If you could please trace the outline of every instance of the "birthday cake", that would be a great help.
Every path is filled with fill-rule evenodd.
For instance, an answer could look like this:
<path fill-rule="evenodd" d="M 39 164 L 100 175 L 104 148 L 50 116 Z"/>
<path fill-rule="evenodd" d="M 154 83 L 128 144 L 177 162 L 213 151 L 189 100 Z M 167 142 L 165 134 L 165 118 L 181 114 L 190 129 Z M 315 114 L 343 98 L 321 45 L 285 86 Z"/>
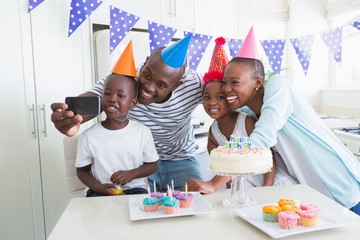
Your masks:
<path fill-rule="evenodd" d="M 257 147 L 251 147 L 251 143 L 249 142 L 247 138 L 238 138 L 231 136 L 231 139 L 228 143 L 227 141 L 225 146 L 220 146 L 214 149 L 210 153 L 210 168 L 214 171 L 218 173 L 231 174 L 241 174 L 260 173 L 264 173 L 270 171 L 273 165 L 272 154 L 270 150 L 265 148 Z"/>

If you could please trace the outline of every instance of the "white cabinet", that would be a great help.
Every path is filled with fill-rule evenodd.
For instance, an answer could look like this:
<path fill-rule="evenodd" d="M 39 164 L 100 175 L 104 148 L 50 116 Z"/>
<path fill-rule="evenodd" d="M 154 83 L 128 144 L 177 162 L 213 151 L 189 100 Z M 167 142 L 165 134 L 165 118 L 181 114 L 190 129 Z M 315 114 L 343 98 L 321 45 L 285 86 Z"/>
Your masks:
<path fill-rule="evenodd" d="M 1 223 L 0 228 L 0 239 L 24 239 L 39 240 L 46 239 L 62 213 L 68 202 L 63 155 L 62 139 L 63 135 L 56 130 L 50 119 L 51 112 L 50 103 L 62 101 L 69 95 L 77 95 L 90 87 L 91 81 L 91 64 L 90 43 L 87 39 L 89 29 L 86 25 L 75 32 L 71 37 L 67 38 L 69 3 L 61 0 L 51 1 L 45 1 L 29 14 L 27 10 L 28 0 L 5 1 L 0 9 L 0 28 L 2 32 L 0 42 L 0 73 L 3 89 L 0 100 L 2 109 L 0 129 L 1 133 L 0 152 L 0 184 L 2 193 L 0 200 Z"/>
<path fill-rule="evenodd" d="M 194 4 L 195 0 L 162 0 L 162 21 L 164 25 L 175 28 L 180 29 L 178 30 L 193 32 L 194 30 Z"/>

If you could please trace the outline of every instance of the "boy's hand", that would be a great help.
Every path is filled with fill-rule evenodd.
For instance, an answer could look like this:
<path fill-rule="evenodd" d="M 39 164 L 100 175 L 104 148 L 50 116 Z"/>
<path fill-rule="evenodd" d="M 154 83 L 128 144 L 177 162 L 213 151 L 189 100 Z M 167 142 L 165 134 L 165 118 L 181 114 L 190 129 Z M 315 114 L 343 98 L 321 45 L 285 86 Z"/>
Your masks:
<path fill-rule="evenodd" d="M 126 184 L 134 179 L 134 177 L 131 171 L 124 171 L 120 170 L 120 171 L 115 172 L 111 177 L 110 179 L 113 183 L 121 185 L 125 185 Z"/>
<path fill-rule="evenodd" d="M 51 115 L 51 120 L 54 124 L 55 126 L 60 132 L 69 137 L 76 135 L 79 130 L 81 122 L 83 121 L 83 117 L 80 115 L 74 115 L 74 112 L 70 111 L 65 111 L 68 109 L 68 105 L 64 103 L 54 103 L 50 105 L 53 112 Z"/>
<path fill-rule="evenodd" d="M 210 194 L 216 191 L 216 189 L 214 185 L 213 185 L 211 181 L 203 181 L 196 179 L 192 178 L 187 181 L 188 191 L 194 191 L 199 192 L 203 194 Z"/>

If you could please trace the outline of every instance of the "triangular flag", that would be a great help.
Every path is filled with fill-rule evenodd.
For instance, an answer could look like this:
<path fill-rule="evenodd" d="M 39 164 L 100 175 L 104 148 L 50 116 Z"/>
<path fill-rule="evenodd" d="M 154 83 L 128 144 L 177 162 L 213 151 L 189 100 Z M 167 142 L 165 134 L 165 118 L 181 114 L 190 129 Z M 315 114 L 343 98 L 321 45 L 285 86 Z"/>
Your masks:
<path fill-rule="evenodd" d="M 234 58 L 237 54 L 243 43 L 243 40 L 239 39 L 227 39 L 228 43 L 228 46 L 231 58 Z"/>
<path fill-rule="evenodd" d="M 192 38 L 191 39 L 190 45 L 188 50 L 189 64 L 189 68 L 195 71 L 202 58 L 204 53 L 212 38 L 212 36 L 194 33 Z M 187 36 L 193 33 L 185 32 L 184 31 L 185 36 Z"/>
<path fill-rule="evenodd" d="M 28 7 L 27 13 L 28 11 L 28 13 L 34 9 L 43 2 L 45 1 L 43 0 L 29 0 Z"/>
<path fill-rule="evenodd" d="M 260 41 L 267 57 L 270 64 L 274 73 L 280 73 L 283 56 L 283 53 L 285 45 L 285 40 L 283 39 L 280 39 L 276 40 L 262 40 Z"/>
<path fill-rule="evenodd" d="M 102 1 L 98 0 L 72 0 L 71 3 L 70 15 L 69 24 L 68 37 L 90 16 L 92 12 L 98 8 L 102 3 Z"/>
<path fill-rule="evenodd" d="M 331 30 L 320 33 L 320 34 L 326 45 L 327 45 L 331 52 L 334 58 L 337 63 L 341 64 L 342 56 L 342 27 L 337 27 L 339 28 L 331 29 Z"/>
<path fill-rule="evenodd" d="M 176 32 L 177 30 L 173 28 L 163 25 L 154 22 L 148 21 L 149 40 L 150 42 L 150 52 L 152 53 L 158 48 L 163 46 L 167 46 Z"/>
<path fill-rule="evenodd" d="M 360 21 L 356 21 L 352 23 L 352 27 L 353 26 L 359 30 L 360 30 Z"/>
<path fill-rule="evenodd" d="M 134 25 L 138 22 L 139 18 L 139 17 L 136 16 L 125 11 L 119 9 L 112 6 L 110 6 L 110 54 L 115 49 L 129 32 Z"/>
<path fill-rule="evenodd" d="M 305 75 L 307 74 L 307 72 L 309 65 L 311 57 L 312 49 L 315 35 L 308 35 L 302 37 L 289 39 L 291 42 L 294 48 L 299 60 L 302 67 Z"/>
<path fill-rule="evenodd" d="M 130 41 L 122 53 L 119 57 L 117 61 L 112 70 L 113 73 L 120 74 L 132 77 L 136 77 L 136 71 L 134 59 L 133 49 L 132 40 L 130 40 Z"/>

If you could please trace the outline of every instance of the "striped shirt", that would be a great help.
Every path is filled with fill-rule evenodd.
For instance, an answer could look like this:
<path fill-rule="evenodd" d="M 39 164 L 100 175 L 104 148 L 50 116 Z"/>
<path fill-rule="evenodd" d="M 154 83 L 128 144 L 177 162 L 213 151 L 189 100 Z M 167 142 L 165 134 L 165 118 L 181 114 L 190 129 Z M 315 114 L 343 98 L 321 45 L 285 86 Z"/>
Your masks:
<path fill-rule="evenodd" d="M 142 123 L 150 128 L 153 135 L 154 142 L 161 161 L 162 160 L 183 160 L 196 155 L 195 153 L 196 147 L 193 127 L 191 123 L 191 115 L 194 110 L 202 100 L 202 76 L 190 69 L 187 69 L 181 79 L 182 83 L 179 87 L 172 92 L 172 96 L 165 103 L 154 103 L 143 105 L 145 104 L 138 103 L 135 108 L 129 111 L 129 118 Z M 89 91 L 101 96 L 105 78 L 103 78 Z"/>

